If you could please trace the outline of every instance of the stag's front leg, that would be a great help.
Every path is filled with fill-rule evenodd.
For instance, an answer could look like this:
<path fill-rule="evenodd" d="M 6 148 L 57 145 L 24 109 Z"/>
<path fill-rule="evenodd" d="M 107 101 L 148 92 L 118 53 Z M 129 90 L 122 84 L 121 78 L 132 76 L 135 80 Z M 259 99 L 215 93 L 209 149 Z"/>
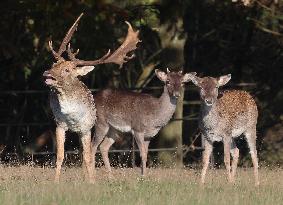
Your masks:
<path fill-rule="evenodd" d="M 64 158 L 64 150 L 65 134 L 65 130 L 62 128 L 58 126 L 57 128 L 56 126 L 56 143 L 57 149 L 56 166 L 56 170 L 54 182 L 59 183 L 60 174 L 61 170 L 61 168 Z"/>
<path fill-rule="evenodd" d="M 201 174 L 201 183 L 204 184 L 205 180 L 206 173 L 209 165 L 210 156 L 212 152 L 213 148 L 213 144 L 206 139 L 204 137 L 204 150 L 202 158 L 203 158 L 203 166 Z"/>
<path fill-rule="evenodd" d="M 94 170 L 94 159 L 95 159 L 93 154 L 92 154 L 91 137 L 91 133 L 90 131 L 87 133 L 82 135 L 81 138 L 82 143 L 83 147 L 83 156 L 85 167 L 86 167 L 90 183 L 94 183 L 94 178 L 93 174 Z"/>
<path fill-rule="evenodd" d="M 138 146 L 140 152 L 141 162 L 142 160 L 141 170 L 141 174 L 144 176 L 146 174 L 146 170 L 147 154 L 147 150 L 144 139 L 144 135 L 141 133 L 134 133 L 134 137 Z"/>

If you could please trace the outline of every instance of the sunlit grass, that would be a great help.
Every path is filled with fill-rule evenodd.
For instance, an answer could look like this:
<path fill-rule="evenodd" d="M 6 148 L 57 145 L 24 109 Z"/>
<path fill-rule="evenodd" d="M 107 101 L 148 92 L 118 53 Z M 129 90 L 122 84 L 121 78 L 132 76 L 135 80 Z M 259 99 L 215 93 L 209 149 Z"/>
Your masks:
<path fill-rule="evenodd" d="M 114 170 L 112 179 L 109 179 L 102 168 L 97 170 L 96 184 L 88 184 L 83 178 L 83 171 L 79 168 L 67 168 L 63 170 L 61 183 L 57 184 L 53 183 L 54 170 L 50 168 L 36 168 L 25 166 L 18 167 L 0 167 L 0 204 L 20 204 L 53 205 L 66 204 L 70 205 L 75 204 L 167 204 L 271 204 L 283 204 L 283 170 L 279 169 L 260 169 L 261 186 L 255 188 L 252 169 L 239 169 L 236 185 L 227 184 L 225 170 L 210 170 L 207 177 L 207 183 L 203 186 L 199 186 L 199 170 L 194 170 L 184 169 L 180 170 L 174 169 L 150 169 L 147 177 L 141 178 L 139 169 L 118 169 Z"/>

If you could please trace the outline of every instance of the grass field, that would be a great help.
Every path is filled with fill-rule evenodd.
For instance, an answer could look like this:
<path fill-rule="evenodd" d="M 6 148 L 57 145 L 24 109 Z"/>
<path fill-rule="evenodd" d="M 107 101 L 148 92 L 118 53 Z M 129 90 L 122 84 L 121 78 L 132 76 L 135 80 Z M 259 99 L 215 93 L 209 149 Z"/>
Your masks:
<path fill-rule="evenodd" d="M 198 185 L 199 177 L 199 170 L 184 169 L 180 170 L 174 169 L 150 169 L 147 177 L 141 179 L 139 169 L 118 169 L 114 170 L 112 179 L 107 178 L 103 168 L 97 170 L 96 185 L 89 184 L 83 180 L 83 170 L 79 168 L 65 168 L 62 174 L 62 179 L 60 184 L 53 184 L 54 169 L 48 168 L 35 168 L 26 166 L 12 167 L 6 167 L 0 166 L 0 205 L 20 204 L 25 205 L 29 204 L 36 205 L 55 205 L 64 204 L 68 205 L 79 204 L 149 204 L 213 204 L 224 205 L 241 204 L 273 204 L 271 205 L 283 204 L 283 170 L 279 169 L 260 169 L 261 186 L 254 188 L 253 174 L 252 169 L 239 169 L 236 185 L 231 185 L 226 182 L 226 176 L 224 170 L 213 170 L 209 171 L 206 185 L 202 186 Z"/>

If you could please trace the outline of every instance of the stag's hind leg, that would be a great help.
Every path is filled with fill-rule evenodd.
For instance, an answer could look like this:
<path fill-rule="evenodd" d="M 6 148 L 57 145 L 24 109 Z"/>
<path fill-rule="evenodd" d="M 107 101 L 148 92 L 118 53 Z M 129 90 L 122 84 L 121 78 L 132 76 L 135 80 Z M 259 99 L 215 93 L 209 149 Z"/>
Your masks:
<path fill-rule="evenodd" d="M 253 127 L 245 132 L 246 139 L 249 147 L 250 148 L 250 152 L 254 168 L 255 184 L 256 186 L 259 185 L 258 167 L 258 161 L 256 145 L 256 127 Z"/>
<path fill-rule="evenodd" d="M 239 154 L 239 150 L 236 146 L 236 144 L 233 138 L 231 144 L 231 149 L 230 151 L 233 159 L 232 161 L 232 165 L 231 180 L 233 182 L 235 182 L 235 178 L 237 166 L 238 164 Z"/>
<path fill-rule="evenodd" d="M 64 129 L 60 127 L 56 127 L 56 146 L 57 150 L 56 165 L 56 169 L 55 178 L 54 180 L 57 184 L 59 181 L 60 176 L 61 168 L 64 158 L 64 149 L 65 135 L 65 131 Z"/>

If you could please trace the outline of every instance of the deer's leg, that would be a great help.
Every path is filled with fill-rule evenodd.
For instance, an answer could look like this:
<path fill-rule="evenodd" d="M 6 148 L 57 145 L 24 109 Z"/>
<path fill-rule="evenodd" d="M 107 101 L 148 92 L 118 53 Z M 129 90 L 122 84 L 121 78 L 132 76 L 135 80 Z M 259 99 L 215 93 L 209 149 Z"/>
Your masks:
<path fill-rule="evenodd" d="M 146 168 L 147 156 L 146 147 L 144 139 L 144 135 L 141 133 L 134 133 L 134 137 L 138 146 L 140 152 L 141 162 L 142 160 L 141 170 L 141 174 L 144 176 L 146 173 Z"/>
<path fill-rule="evenodd" d="M 231 182 L 232 182 L 231 175 L 231 162 L 230 153 L 231 139 L 228 137 L 224 137 L 223 141 L 224 147 L 224 161 L 227 172 L 228 177 L 228 181 Z"/>
<path fill-rule="evenodd" d="M 248 130 L 245 134 L 247 140 L 248 146 L 249 144 L 250 152 L 254 168 L 255 184 L 257 187 L 259 184 L 258 167 L 258 161 L 256 145 L 256 128 L 255 128 Z"/>
<path fill-rule="evenodd" d="M 110 147 L 112 146 L 115 141 L 114 139 L 106 136 L 100 145 L 100 149 L 104 164 L 105 164 L 106 171 L 109 173 L 111 173 L 111 168 L 109 160 L 109 156 L 108 155 Z"/>
<path fill-rule="evenodd" d="M 92 154 L 91 139 L 91 133 L 90 131 L 87 133 L 82 135 L 81 138 L 82 143 L 83 147 L 83 156 L 84 162 L 89 178 L 89 182 L 92 183 L 94 182 L 94 178 L 93 174 L 94 168 L 94 155 Z"/>
<path fill-rule="evenodd" d="M 109 176 L 110 178 L 111 176 L 111 168 L 109 160 L 109 155 L 108 157 L 110 147 L 112 146 L 115 141 L 119 136 L 117 132 L 114 128 L 110 126 L 109 130 L 108 131 L 107 135 L 104 139 L 102 143 L 100 145 L 100 149 L 104 164 L 107 172 L 108 172 Z"/>
<path fill-rule="evenodd" d="M 144 143 L 146 155 L 148 155 L 148 149 L 150 141 L 149 140 L 145 140 L 147 141 L 144 141 Z"/>
<path fill-rule="evenodd" d="M 108 124 L 104 123 L 101 123 L 97 122 L 95 128 L 95 134 L 92 145 L 92 150 L 94 158 L 95 160 L 95 156 L 97 151 L 98 146 L 99 146 L 105 137 L 108 132 L 109 128 Z"/>
<path fill-rule="evenodd" d="M 233 139 L 231 145 L 231 149 L 230 151 L 233 159 L 232 164 L 232 173 L 231 171 L 232 182 L 235 182 L 235 178 L 237 166 L 239 157 L 239 149 L 237 148 L 234 140 Z"/>
<path fill-rule="evenodd" d="M 209 166 L 210 155 L 211 155 L 213 148 L 213 144 L 204 138 L 204 150 L 202 158 L 203 158 L 203 166 L 201 174 L 201 183 L 203 184 L 205 182 L 205 178 L 208 166 Z"/>
<path fill-rule="evenodd" d="M 57 184 L 59 181 L 60 176 L 61 168 L 64 158 L 64 149 L 65 135 L 65 131 L 64 129 L 60 127 L 56 127 L 56 146 L 57 150 L 56 165 L 56 169 L 55 178 L 54 180 Z"/>
<path fill-rule="evenodd" d="M 144 142 L 145 154 L 145 161 L 143 165 L 145 167 L 144 170 L 145 175 L 146 173 L 146 166 L 148 154 L 148 149 L 150 141 L 149 140 L 145 140 Z"/>

